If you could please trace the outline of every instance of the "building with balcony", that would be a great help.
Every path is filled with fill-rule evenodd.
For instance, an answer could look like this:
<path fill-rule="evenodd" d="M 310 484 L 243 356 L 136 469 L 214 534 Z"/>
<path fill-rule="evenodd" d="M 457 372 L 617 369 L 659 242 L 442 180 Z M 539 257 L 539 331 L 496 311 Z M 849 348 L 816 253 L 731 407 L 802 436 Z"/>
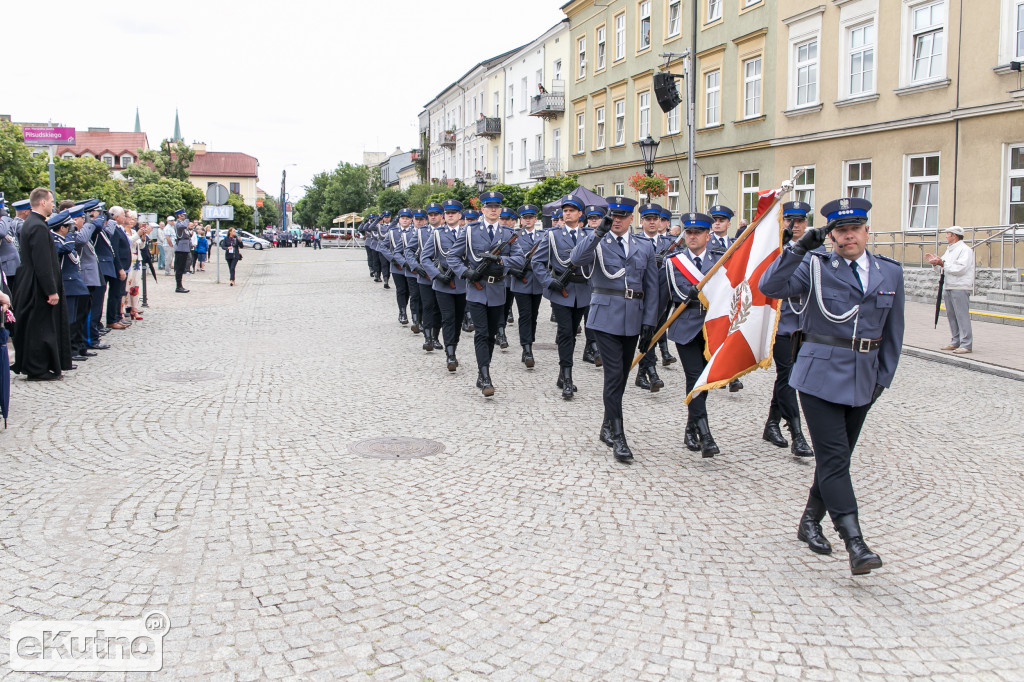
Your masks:
<path fill-rule="evenodd" d="M 415 163 L 420 157 L 420 150 L 412 150 L 404 153 L 399 146 L 377 165 L 379 170 L 381 180 L 385 188 L 406 189 L 416 181 L 417 175 Z"/>

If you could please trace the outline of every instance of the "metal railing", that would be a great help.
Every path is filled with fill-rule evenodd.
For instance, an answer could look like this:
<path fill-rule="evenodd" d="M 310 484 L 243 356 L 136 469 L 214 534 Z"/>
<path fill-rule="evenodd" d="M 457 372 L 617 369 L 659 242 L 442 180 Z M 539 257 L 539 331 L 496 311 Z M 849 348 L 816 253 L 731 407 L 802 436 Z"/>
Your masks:
<path fill-rule="evenodd" d="M 501 122 L 500 118 L 494 117 L 486 117 L 479 119 L 476 123 L 476 134 L 482 136 L 496 136 L 501 134 Z"/>
<path fill-rule="evenodd" d="M 558 159 L 541 159 L 539 160 L 533 160 L 529 162 L 529 169 L 530 173 L 529 177 L 532 179 L 541 179 L 554 176 L 559 174 L 561 170 L 561 161 Z"/>
<path fill-rule="evenodd" d="M 565 107 L 565 93 L 543 93 L 533 96 L 530 100 L 530 115 L 543 116 L 554 116 L 564 113 Z"/>

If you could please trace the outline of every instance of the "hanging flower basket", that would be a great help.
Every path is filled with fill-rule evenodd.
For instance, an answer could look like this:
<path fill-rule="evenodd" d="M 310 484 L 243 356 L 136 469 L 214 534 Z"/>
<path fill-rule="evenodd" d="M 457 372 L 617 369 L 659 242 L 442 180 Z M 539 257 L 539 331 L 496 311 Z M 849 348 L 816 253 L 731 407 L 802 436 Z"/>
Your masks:
<path fill-rule="evenodd" d="M 482 204 L 478 197 L 470 197 L 469 202 L 471 208 L 478 211 L 481 210 Z"/>
<path fill-rule="evenodd" d="M 668 187 L 668 180 L 667 176 L 655 172 L 652 176 L 647 176 L 642 172 L 636 172 L 628 181 L 629 186 L 640 194 L 650 197 L 659 197 L 667 195 Z"/>

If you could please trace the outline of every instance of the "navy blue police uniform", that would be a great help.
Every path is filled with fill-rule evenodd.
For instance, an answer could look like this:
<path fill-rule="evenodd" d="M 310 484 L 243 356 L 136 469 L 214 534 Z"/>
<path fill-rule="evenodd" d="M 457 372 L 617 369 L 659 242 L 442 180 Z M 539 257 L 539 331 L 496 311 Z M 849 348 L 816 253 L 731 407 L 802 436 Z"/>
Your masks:
<path fill-rule="evenodd" d="M 466 281 L 455 274 L 448 264 L 448 256 L 456 241 L 461 228 L 457 227 L 451 228 L 445 223 L 433 230 L 430 241 L 423 245 L 420 255 L 420 264 L 429 276 L 439 314 L 443 338 L 447 367 L 450 372 L 455 372 L 459 364 L 456 354 L 461 334 L 461 325 L 466 311 Z M 440 205 L 444 214 L 463 214 L 463 203 L 453 199 L 447 199 Z"/>
<path fill-rule="evenodd" d="M 528 368 L 534 367 L 536 362 L 531 349 L 536 340 L 536 333 L 539 309 L 543 296 L 543 288 L 533 268 L 533 259 L 542 242 L 545 238 L 545 231 L 538 220 L 529 230 L 524 226 L 520 226 L 520 237 L 518 241 L 521 250 L 524 254 L 524 264 L 523 269 L 510 273 L 510 290 L 518 308 L 519 316 L 518 328 L 520 344 L 522 348 L 521 362 Z M 540 209 L 531 203 L 520 207 L 517 212 L 521 222 L 539 219 Z"/>

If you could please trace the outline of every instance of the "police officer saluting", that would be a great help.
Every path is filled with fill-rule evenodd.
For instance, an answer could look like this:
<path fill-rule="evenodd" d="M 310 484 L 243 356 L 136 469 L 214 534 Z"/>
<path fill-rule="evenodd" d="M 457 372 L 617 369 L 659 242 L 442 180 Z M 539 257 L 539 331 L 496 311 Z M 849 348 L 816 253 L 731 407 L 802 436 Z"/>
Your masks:
<path fill-rule="evenodd" d="M 896 262 L 866 251 L 869 232 L 868 213 L 872 205 L 865 199 L 845 198 L 828 203 L 820 210 L 829 223 L 825 228 L 809 228 L 792 248 L 786 249 L 761 277 L 760 288 L 765 295 L 780 299 L 802 297 L 809 301 L 803 315 L 802 343 L 790 375 L 790 385 L 797 390 L 807 420 L 816 459 L 815 473 L 797 536 L 819 554 L 830 554 L 832 549 L 819 526 L 826 512 L 847 547 L 852 574 L 861 575 L 883 566 L 880 558 L 866 546 L 859 524 L 858 508 L 850 475 L 852 452 L 869 409 L 892 381 L 900 356 L 904 330 L 904 289 L 902 267 Z M 833 254 L 815 252 L 828 235 L 833 245 Z"/>
<path fill-rule="evenodd" d="M 455 372 L 459 364 L 455 353 L 460 340 L 461 326 L 466 307 L 466 281 L 455 274 L 448 264 L 448 257 L 459 233 L 463 207 L 462 203 L 453 199 L 447 199 L 441 205 L 445 222 L 433 230 L 430 241 L 424 245 L 420 255 L 420 264 L 429 275 L 439 313 L 446 355 L 447 370 Z"/>
<path fill-rule="evenodd" d="M 577 267 L 590 266 L 593 272 L 591 277 L 592 291 L 588 324 L 593 330 L 603 362 L 604 381 L 603 400 L 605 413 L 599 438 L 613 450 L 614 457 L 620 462 L 630 462 L 634 459 L 624 434 L 622 398 L 639 338 L 641 344 L 648 344 L 653 336 L 659 313 L 658 270 L 653 247 L 649 241 L 636 238 L 629 234 L 636 201 L 622 196 L 607 197 L 609 215 L 599 228 L 585 234 L 571 252 L 570 262 Z"/>
<path fill-rule="evenodd" d="M 16 241 L 17 227 L 16 219 L 8 216 L 4 210 L 4 195 L 0 191 L 0 264 L 12 294 L 15 286 L 16 271 L 21 262 L 18 246 Z"/>
<path fill-rule="evenodd" d="M 811 457 L 814 453 L 802 434 L 799 408 L 795 389 L 790 386 L 789 379 L 793 361 L 793 350 L 792 335 L 800 330 L 804 302 L 801 298 L 781 300 L 779 311 L 779 318 L 773 350 L 773 358 L 776 369 L 776 378 L 768 418 L 765 424 L 763 439 L 779 447 L 791 447 L 792 454 L 802 457 Z M 788 237 L 784 249 L 791 249 L 803 235 L 807 226 L 807 213 L 812 210 L 809 204 L 797 201 L 785 203 L 783 207 L 783 219 L 786 226 L 784 237 Z M 780 429 L 780 419 L 786 419 L 793 444 L 787 443 Z"/>
<path fill-rule="evenodd" d="M 521 270 L 510 272 L 511 283 L 510 290 L 515 300 L 519 314 L 519 337 L 522 348 L 521 362 L 528 368 L 534 367 L 535 361 L 532 351 L 532 346 L 535 341 L 538 313 L 544 289 L 532 267 L 533 259 L 545 236 L 544 230 L 537 227 L 537 218 L 540 212 L 538 206 L 527 204 L 518 209 L 521 227 L 521 232 L 518 244 L 524 255 L 524 265 Z"/>

